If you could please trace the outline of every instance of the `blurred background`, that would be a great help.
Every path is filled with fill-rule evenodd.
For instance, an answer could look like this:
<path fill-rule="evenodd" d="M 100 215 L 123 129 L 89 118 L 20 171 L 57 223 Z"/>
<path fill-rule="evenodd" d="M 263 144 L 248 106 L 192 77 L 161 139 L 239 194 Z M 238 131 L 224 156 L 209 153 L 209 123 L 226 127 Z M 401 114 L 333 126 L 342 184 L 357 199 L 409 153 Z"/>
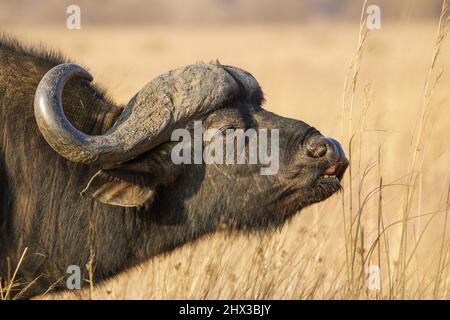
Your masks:
<path fill-rule="evenodd" d="M 156 259 L 99 287 L 94 296 L 100 298 L 423 298 L 450 298 L 449 231 L 447 226 L 450 154 L 446 137 L 450 136 L 450 48 L 441 33 L 445 30 L 445 23 L 438 29 L 442 0 L 370 0 L 366 5 L 378 5 L 381 11 L 381 30 L 360 30 L 361 11 L 367 17 L 363 1 L 347 0 L 170 0 L 86 1 L 0 0 L 0 31 L 17 37 L 27 45 L 59 49 L 71 60 L 89 68 L 96 82 L 107 89 L 111 98 L 122 104 L 155 76 L 181 65 L 218 59 L 224 64 L 235 65 L 252 73 L 260 83 L 266 95 L 266 108 L 281 115 L 303 120 L 342 142 L 346 152 L 351 158 L 351 172 L 345 176 L 343 193 L 305 210 L 283 229 L 264 238 L 220 234 Z M 375 264 L 381 269 L 382 289 L 368 290 L 366 285 L 366 268 Z M 77 4 L 81 10 L 81 30 L 71 30 L 66 27 L 67 6 Z M 85 298 L 93 294 L 80 293 L 74 297 Z M 406 240 L 401 240 L 407 228 Z"/>
<path fill-rule="evenodd" d="M 0 0 L 0 22 L 26 25 L 35 24 L 48 24 L 52 25 L 65 22 L 66 18 L 65 11 L 68 5 L 76 4 L 83 8 L 83 22 L 92 25 L 143 25 L 168 24 L 175 25 L 236 24 L 263 23 L 303 23 L 319 19 L 334 20 L 340 20 L 359 19 L 362 2 L 353 0 L 284 0 L 280 2 L 272 0 L 137 0 L 122 1 L 118 0 L 103 0 L 97 1 L 81 0 L 77 1 L 65 0 L 18 0 L 12 1 Z M 434 19 L 440 14 L 441 2 L 437 0 L 422 1 L 418 0 L 379 0 L 370 2 L 383 8 L 383 19 L 398 19 L 402 18 L 417 19 Z"/>

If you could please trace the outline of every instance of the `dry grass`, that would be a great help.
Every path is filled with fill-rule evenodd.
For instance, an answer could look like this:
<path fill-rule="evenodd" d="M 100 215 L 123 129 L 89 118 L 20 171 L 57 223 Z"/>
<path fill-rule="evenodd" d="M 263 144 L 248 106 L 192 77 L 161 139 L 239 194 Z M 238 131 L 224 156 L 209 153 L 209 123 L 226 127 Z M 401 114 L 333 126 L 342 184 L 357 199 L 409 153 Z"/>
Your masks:
<path fill-rule="evenodd" d="M 58 47 L 62 47 L 80 63 L 90 66 L 96 81 L 106 85 L 115 100 L 125 102 L 151 78 L 174 67 L 201 60 L 208 61 L 217 58 L 223 63 L 239 66 L 252 72 L 264 88 L 267 100 L 266 108 L 283 115 L 303 120 L 317 127 L 326 135 L 341 138 L 347 154 L 351 157 L 351 174 L 345 176 L 343 194 L 306 209 L 280 231 L 264 236 L 248 236 L 221 233 L 183 247 L 166 256 L 158 257 L 91 289 L 59 294 L 48 298 L 138 299 L 169 298 L 219 298 L 342 299 L 357 298 L 450 299 L 450 241 L 448 229 L 450 174 L 450 154 L 448 149 L 450 98 L 449 86 L 450 52 L 444 41 L 447 19 L 444 15 L 436 38 L 437 23 L 385 22 L 381 30 L 366 33 L 362 27 L 359 37 L 354 25 L 330 24 L 196 28 L 180 28 L 162 27 L 106 29 L 85 27 L 79 32 L 50 29 L 11 29 L 25 39 L 42 39 Z M 377 264 L 381 271 L 381 289 L 368 290 L 366 268 Z M 348 70 L 348 61 L 355 53 L 357 43 L 355 59 Z M 342 84 L 347 75 L 348 80 L 343 93 Z"/>

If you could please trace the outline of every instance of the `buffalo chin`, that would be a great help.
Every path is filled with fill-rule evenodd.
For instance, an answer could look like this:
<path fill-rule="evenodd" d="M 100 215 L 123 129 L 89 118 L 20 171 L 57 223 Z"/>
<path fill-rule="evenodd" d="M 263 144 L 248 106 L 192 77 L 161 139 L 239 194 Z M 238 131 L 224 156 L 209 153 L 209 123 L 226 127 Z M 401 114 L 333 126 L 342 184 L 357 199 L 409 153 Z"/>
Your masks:
<path fill-rule="evenodd" d="M 317 184 L 315 188 L 317 190 L 318 198 L 319 198 L 317 202 L 323 201 L 331 196 L 335 193 L 341 190 L 342 190 L 341 179 L 335 176 L 320 176 L 317 180 Z"/>

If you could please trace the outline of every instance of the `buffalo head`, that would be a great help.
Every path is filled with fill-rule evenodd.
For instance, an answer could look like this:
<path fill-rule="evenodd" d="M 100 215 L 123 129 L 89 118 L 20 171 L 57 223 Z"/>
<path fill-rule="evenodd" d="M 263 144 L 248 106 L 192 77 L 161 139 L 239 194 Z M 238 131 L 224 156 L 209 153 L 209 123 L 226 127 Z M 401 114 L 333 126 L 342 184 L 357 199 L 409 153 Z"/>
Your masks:
<path fill-rule="evenodd" d="M 61 97 L 66 82 L 75 77 L 92 80 L 91 75 L 81 67 L 73 64 L 62 64 L 51 69 L 41 80 L 35 95 L 35 115 L 41 133 L 52 148 L 65 159 L 96 168 L 92 177 L 86 177 L 86 187 L 81 194 L 106 204 L 138 208 L 149 211 L 155 221 L 176 224 L 185 223 L 203 227 L 191 229 L 197 234 L 212 231 L 222 224 L 240 229 L 261 229 L 279 225 L 303 207 L 326 199 L 341 188 L 340 182 L 348 164 L 347 160 L 339 143 L 333 139 L 324 137 L 316 129 L 301 121 L 282 117 L 262 109 L 263 95 L 258 83 L 249 73 L 237 68 L 215 64 L 197 64 L 173 70 L 154 79 L 133 97 L 111 128 L 103 135 L 88 135 L 75 128 L 64 115 Z M 271 154 L 270 160 L 277 161 L 274 172 L 262 174 L 268 163 L 259 161 L 251 163 L 251 149 L 243 150 L 244 161 L 238 164 L 227 161 L 224 154 L 220 155 L 224 161 L 209 162 L 187 161 L 181 163 L 173 158 L 180 150 L 180 139 L 174 141 L 174 131 L 184 128 L 193 139 L 187 145 L 195 146 L 195 124 L 201 121 L 201 132 L 225 133 L 231 130 L 242 132 L 266 132 L 265 138 Z M 202 139 L 200 143 L 201 155 L 213 143 L 213 139 Z M 249 137 L 244 137 L 244 146 L 254 143 Z M 221 143 L 227 146 L 229 141 L 225 138 Z M 238 147 L 232 153 L 238 157 Z M 260 145 L 253 152 L 260 152 Z"/>

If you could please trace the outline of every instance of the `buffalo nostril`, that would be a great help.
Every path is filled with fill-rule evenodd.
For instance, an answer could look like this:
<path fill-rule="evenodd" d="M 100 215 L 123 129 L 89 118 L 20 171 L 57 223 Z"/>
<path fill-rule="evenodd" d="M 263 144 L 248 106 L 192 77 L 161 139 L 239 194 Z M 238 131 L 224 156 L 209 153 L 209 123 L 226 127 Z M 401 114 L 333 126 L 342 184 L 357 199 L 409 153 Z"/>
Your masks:
<path fill-rule="evenodd" d="M 326 141 L 323 137 L 316 137 L 311 139 L 308 143 L 306 148 L 307 150 L 307 155 L 310 157 L 319 158 L 324 157 L 327 153 L 329 147 Z"/>

